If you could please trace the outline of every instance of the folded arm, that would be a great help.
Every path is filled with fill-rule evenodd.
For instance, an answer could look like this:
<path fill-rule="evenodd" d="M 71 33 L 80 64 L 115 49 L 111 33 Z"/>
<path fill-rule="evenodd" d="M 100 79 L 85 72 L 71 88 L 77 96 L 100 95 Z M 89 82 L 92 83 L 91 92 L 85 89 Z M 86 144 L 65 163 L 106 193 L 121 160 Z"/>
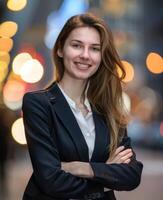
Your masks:
<path fill-rule="evenodd" d="M 122 141 L 121 145 L 124 145 L 119 147 L 118 147 L 115 153 L 112 158 L 110 158 L 104 163 L 93 162 L 89 163 L 77 162 L 66 163 L 62 163 L 62 169 L 75 175 L 81 177 L 86 177 L 92 179 L 97 182 L 110 189 L 117 190 L 131 190 L 135 188 L 139 185 L 141 177 L 142 169 L 143 166 L 141 162 L 137 161 L 136 158 L 134 151 L 131 148 L 130 142 L 130 138 L 126 136 L 125 136 Z"/>

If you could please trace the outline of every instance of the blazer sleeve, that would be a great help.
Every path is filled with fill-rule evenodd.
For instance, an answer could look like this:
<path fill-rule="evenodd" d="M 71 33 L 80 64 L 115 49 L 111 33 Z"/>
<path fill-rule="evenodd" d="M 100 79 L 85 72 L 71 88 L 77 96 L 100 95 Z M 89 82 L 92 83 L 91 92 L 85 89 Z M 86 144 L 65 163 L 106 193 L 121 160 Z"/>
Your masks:
<path fill-rule="evenodd" d="M 46 194 L 53 197 L 66 198 L 78 198 L 88 193 L 90 185 L 87 179 L 77 177 L 69 173 L 67 173 L 61 169 L 61 163 L 58 151 L 56 147 L 54 139 L 51 136 L 51 131 L 52 125 L 48 100 L 44 93 L 26 93 L 23 99 L 23 104 L 22 108 L 23 112 L 23 117 L 27 142 L 29 151 L 34 173 L 34 177 L 37 184 L 42 191 Z"/>
<path fill-rule="evenodd" d="M 136 156 L 134 151 L 133 150 L 133 155 L 129 164 L 121 163 L 123 164 L 109 164 L 103 163 L 91 162 L 90 164 L 94 172 L 94 180 L 104 185 L 104 187 L 108 187 L 107 188 L 119 191 L 129 191 L 135 189 L 140 183 L 143 166 L 143 164 L 139 161 L 136 160 Z M 120 145 L 121 145 L 125 146 L 125 150 L 127 148 L 132 148 L 130 139 L 126 134 L 123 138 L 123 139 Z"/>

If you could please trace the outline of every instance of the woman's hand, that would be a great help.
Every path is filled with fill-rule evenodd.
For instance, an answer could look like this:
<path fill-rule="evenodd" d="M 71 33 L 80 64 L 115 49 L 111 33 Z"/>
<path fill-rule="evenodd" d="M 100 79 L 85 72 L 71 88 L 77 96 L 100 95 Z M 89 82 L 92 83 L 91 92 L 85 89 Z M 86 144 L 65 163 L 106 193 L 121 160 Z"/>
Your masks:
<path fill-rule="evenodd" d="M 75 161 L 71 162 L 61 162 L 61 169 L 65 171 L 66 172 L 70 173 L 76 176 L 86 178 L 92 178 L 94 175 L 93 171 L 89 163 L 85 162 Z"/>
<path fill-rule="evenodd" d="M 121 146 L 117 148 L 114 155 L 106 161 L 106 164 L 113 164 L 117 163 L 118 164 L 122 163 L 126 163 L 128 164 L 131 160 L 131 158 L 133 154 L 132 149 L 125 149 L 124 151 L 124 146 Z"/>

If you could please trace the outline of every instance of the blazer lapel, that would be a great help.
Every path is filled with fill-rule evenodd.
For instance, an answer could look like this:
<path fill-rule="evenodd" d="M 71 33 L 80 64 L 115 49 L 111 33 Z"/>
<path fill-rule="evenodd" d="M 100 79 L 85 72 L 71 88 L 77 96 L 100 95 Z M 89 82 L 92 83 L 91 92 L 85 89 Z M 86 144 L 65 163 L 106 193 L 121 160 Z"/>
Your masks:
<path fill-rule="evenodd" d="M 95 145 L 91 160 L 92 162 L 94 161 L 99 162 L 103 162 L 107 160 L 109 155 L 109 144 L 110 142 L 109 131 L 101 115 L 94 111 L 93 110 L 93 115 L 95 126 L 96 137 L 95 138 Z"/>
<path fill-rule="evenodd" d="M 68 131 L 69 134 L 73 141 L 77 151 L 79 155 L 80 160 L 83 161 L 87 162 L 89 161 L 88 148 L 83 135 L 80 129 L 75 117 L 72 112 L 70 107 L 62 93 L 56 83 L 54 83 L 51 87 L 47 89 L 50 95 L 50 101 L 52 104 L 53 108 L 55 112 L 58 116 Z"/>

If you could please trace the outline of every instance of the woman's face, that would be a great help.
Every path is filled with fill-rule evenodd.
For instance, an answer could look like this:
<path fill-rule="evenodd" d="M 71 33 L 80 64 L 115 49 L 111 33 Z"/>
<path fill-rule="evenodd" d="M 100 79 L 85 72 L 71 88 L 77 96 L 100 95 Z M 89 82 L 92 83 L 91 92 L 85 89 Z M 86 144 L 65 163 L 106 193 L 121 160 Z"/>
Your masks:
<path fill-rule="evenodd" d="M 63 58 L 64 68 L 64 73 L 63 80 L 66 76 L 67 77 L 80 80 L 86 80 L 94 74 L 97 70 L 101 62 L 101 51 L 100 36 L 98 32 L 95 28 L 91 27 L 80 27 L 75 29 L 69 34 L 69 35 L 65 42 L 64 46 L 62 50 L 58 50 L 58 56 Z"/>

